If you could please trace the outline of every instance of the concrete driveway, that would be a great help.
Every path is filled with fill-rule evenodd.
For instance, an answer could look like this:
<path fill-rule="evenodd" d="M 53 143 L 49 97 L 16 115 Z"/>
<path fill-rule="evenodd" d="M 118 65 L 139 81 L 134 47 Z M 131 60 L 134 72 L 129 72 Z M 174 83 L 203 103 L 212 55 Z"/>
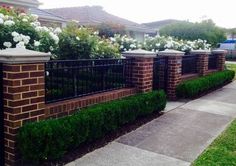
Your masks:
<path fill-rule="evenodd" d="M 168 103 L 166 113 L 162 116 L 148 123 L 134 131 L 122 136 L 104 147 L 96 150 L 68 164 L 68 166 L 186 166 L 191 164 L 201 153 L 229 124 L 236 116 L 236 82 L 233 82 L 225 87 L 198 99 L 186 103 L 184 102 L 172 102 Z"/>

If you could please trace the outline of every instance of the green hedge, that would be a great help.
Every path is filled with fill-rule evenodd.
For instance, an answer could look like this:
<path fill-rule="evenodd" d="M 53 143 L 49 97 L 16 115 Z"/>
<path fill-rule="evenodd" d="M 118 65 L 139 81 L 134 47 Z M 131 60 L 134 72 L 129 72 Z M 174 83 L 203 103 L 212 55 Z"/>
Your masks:
<path fill-rule="evenodd" d="M 176 92 L 178 97 L 181 98 L 193 98 L 198 96 L 222 85 L 223 85 L 228 82 L 232 81 L 235 75 L 235 72 L 230 70 L 227 70 L 223 71 L 210 74 L 206 76 L 200 77 L 196 79 L 185 81 L 177 86 Z"/>
<path fill-rule="evenodd" d="M 45 160 L 54 160 L 59 158 L 68 151 L 73 148 L 78 147 L 82 143 L 96 140 L 97 139 L 125 124 L 134 121 L 138 117 L 153 113 L 154 111 L 158 112 L 164 109 L 166 105 L 166 94 L 162 91 L 155 91 L 143 94 L 140 94 L 109 102 L 92 106 L 84 109 L 73 115 L 58 119 L 54 119 L 26 124 L 20 129 L 17 138 L 18 146 L 24 160 L 38 162 Z"/>

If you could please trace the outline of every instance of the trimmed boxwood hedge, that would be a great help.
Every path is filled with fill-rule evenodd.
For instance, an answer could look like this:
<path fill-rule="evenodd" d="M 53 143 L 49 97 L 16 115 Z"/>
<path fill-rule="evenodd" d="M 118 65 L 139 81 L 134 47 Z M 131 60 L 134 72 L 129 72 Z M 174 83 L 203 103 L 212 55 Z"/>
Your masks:
<path fill-rule="evenodd" d="M 194 98 L 200 96 L 200 95 L 218 87 L 223 85 L 228 82 L 232 81 L 235 75 L 235 72 L 230 70 L 224 70 L 226 71 L 222 71 L 210 74 L 206 76 L 200 77 L 196 79 L 185 81 L 178 85 L 176 91 L 178 97 L 181 98 Z"/>
<path fill-rule="evenodd" d="M 133 121 L 137 118 L 154 112 L 158 112 L 164 109 L 166 105 L 166 94 L 162 91 L 155 91 L 147 93 L 140 94 L 113 101 L 107 103 L 99 104 L 86 108 L 73 115 L 58 119 L 53 119 L 37 122 L 25 124 L 24 126 L 20 128 L 17 138 L 18 146 L 24 160 L 32 162 L 40 162 L 46 160 L 54 160 L 59 158 L 68 151 L 73 148 L 78 147 L 81 143 L 93 141 L 99 138 L 125 124 Z"/>

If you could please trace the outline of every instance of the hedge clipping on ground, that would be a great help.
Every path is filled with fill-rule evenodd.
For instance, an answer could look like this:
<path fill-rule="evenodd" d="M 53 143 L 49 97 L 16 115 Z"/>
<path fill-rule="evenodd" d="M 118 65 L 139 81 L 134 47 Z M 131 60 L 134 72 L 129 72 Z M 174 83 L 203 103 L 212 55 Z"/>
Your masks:
<path fill-rule="evenodd" d="M 232 81 L 235 75 L 235 72 L 230 70 L 226 70 L 224 71 L 217 72 L 206 76 L 200 77 L 196 79 L 185 81 L 177 86 L 176 92 L 178 97 L 181 98 L 194 98 L 200 96 L 200 95 L 218 87 L 224 85 L 224 84 L 229 82 Z"/>
<path fill-rule="evenodd" d="M 92 106 L 82 110 L 75 114 L 74 115 L 58 119 L 54 119 L 31 123 L 24 125 L 20 130 L 17 138 L 18 146 L 24 160 L 38 162 L 46 160 L 54 160 L 59 158 L 69 150 L 78 146 L 82 143 L 92 141 L 99 138 L 125 124 L 133 121 L 137 118 L 154 112 L 158 112 L 164 109 L 166 105 L 166 94 L 162 91 L 154 91 L 144 94 L 140 94 L 109 102 Z"/>

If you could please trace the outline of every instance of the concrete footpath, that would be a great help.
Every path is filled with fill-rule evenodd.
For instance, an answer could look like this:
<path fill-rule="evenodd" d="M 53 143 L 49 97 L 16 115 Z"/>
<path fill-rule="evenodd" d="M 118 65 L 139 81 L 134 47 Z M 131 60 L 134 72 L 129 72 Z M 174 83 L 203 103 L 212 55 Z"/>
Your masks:
<path fill-rule="evenodd" d="M 236 82 L 234 82 L 212 93 L 193 101 L 187 102 L 169 102 L 166 109 L 166 113 L 162 116 L 123 136 L 114 141 L 102 148 L 96 150 L 68 164 L 68 166 L 189 166 L 201 153 L 230 123 L 236 116 Z"/>

